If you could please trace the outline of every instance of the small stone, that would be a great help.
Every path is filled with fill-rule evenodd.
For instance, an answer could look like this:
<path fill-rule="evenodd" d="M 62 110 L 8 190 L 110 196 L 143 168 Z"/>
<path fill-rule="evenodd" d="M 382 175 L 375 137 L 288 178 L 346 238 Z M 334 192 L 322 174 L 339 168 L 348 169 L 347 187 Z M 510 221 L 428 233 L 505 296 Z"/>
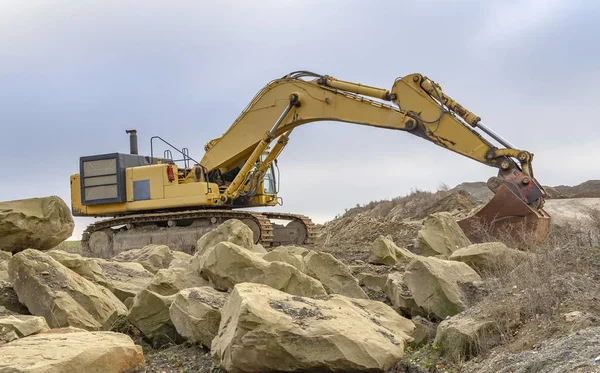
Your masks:
<path fill-rule="evenodd" d="M 51 274 L 47 271 L 42 271 L 41 274 L 44 275 L 49 275 Z"/>

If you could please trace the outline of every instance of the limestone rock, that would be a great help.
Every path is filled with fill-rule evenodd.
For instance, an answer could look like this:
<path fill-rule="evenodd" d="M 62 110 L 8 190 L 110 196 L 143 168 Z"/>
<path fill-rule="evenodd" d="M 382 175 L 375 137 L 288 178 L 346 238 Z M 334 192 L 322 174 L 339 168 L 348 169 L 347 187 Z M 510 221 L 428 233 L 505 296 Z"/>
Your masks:
<path fill-rule="evenodd" d="M 62 199 L 56 196 L 36 198 L 0 202 L 0 251 L 8 251 L 14 253 L 30 248 L 35 248 L 41 250 L 47 250 L 54 247 L 71 236 L 74 228 L 74 222 L 69 208 Z"/>
<path fill-rule="evenodd" d="M 384 291 L 386 283 L 388 279 L 388 274 L 376 274 L 361 272 L 356 275 L 356 277 L 359 281 L 360 285 L 374 289 Z"/>
<path fill-rule="evenodd" d="M 339 295 L 315 298 L 306 298 L 290 295 L 261 284 L 244 283 L 236 285 L 228 301 L 223 308 L 218 336 L 212 341 L 212 358 L 230 373 L 286 371 L 336 371 L 341 372 L 382 371 L 392 368 L 403 356 L 404 345 L 414 328 L 412 322 L 400 316 L 388 306 L 380 302 L 361 299 L 354 299 Z"/>
<path fill-rule="evenodd" d="M 306 271 L 305 265 L 303 261 L 303 256 L 299 254 L 295 254 L 284 247 L 277 247 L 272 250 L 266 254 L 261 257 L 265 260 L 271 262 L 277 261 L 287 263 L 295 267 L 302 272 Z"/>
<path fill-rule="evenodd" d="M 181 251 L 172 251 L 173 257 L 173 259 L 169 265 L 169 268 L 185 268 L 189 267 L 191 259 L 192 259 L 192 255 L 185 253 Z"/>
<path fill-rule="evenodd" d="M 220 310 L 228 299 L 228 293 L 219 292 L 210 287 L 199 287 L 195 288 L 185 289 L 176 294 L 175 300 L 170 307 L 170 317 L 178 333 L 189 341 L 194 342 L 198 342 L 210 349 L 212 341 L 217 334 L 221 317 Z"/>
<path fill-rule="evenodd" d="M 16 339 L 39 333 L 49 329 L 44 317 L 24 315 L 11 315 L 9 316 L 0 317 L 0 343 L 5 342 L 10 342 Z"/>
<path fill-rule="evenodd" d="M 17 295 L 12 285 L 8 282 L 0 281 L 0 315 L 19 314 L 28 315 L 30 314 L 28 310 L 24 305 L 20 303 Z"/>
<path fill-rule="evenodd" d="M 172 252 L 167 246 L 151 244 L 146 246 L 141 249 L 134 249 L 122 252 L 113 258 L 114 261 L 123 262 L 136 262 L 141 264 L 144 268 L 152 273 L 156 273 L 160 269 L 168 268 L 174 257 Z"/>
<path fill-rule="evenodd" d="M 127 314 L 127 310 L 121 301 L 105 288 L 95 284 L 70 270 L 48 255 L 36 250 L 28 249 L 13 256 L 9 264 L 9 273 L 20 302 L 26 306 L 32 314 L 45 317 L 48 324 L 54 328 L 69 326 L 73 326 L 89 330 L 109 329 L 114 323 Z"/>
<path fill-rule="evenodd" d="M 426 315 L 427 312 L 416 304 L 415 299 L 404 281 L 404 273 L 396 272 L 388 274 L 386 283 L 383 290 L 390 300 L 395 309 L 401 314 L 412 317 L 419 315 Z"/>
<path fill-rule="evenodd" d="M 266 253 L 266 250 L 262 246 L 254 244 L 254 235 L 252 230 L 245 224 L 241 221 L 236 219 L 230 219 L 221 224 L 215 229 L 202 236 L 197 242 L 196 253 L 201 255 L 208 249 L 215 246 L 221 242 L 230 242 L 248 250 L 259 253 Z"/>
<path fill-rule="evenodd" d="M 474 270 L 464 263 L 453 261 L 448 261 L 436 258 L 418 256 L 410 262 L 406 269 L 403 280 L 413 296 L 417 305 L 440 319 L 457 314 L 466 307 L 466 297 L 462 289 L 464 285 L 478 286 L 481 282 L 481 278 Z"/>
<path fill-rule="evenodd" d="M 158 294 L 167 296 L 177 294 L 180 290 L 208 285 L 208 281 L 204 279 L 196 272 L 186 268 L 176 268 L 162 269 L 158 271 L 148 286 L 148 290 L 149 290 Z"/>
<path fill-rule="evenodd" d="M 143 267 L 140 263 L 132 262 L 118 262 L 95 258 L 92 260 L 101 268 L 104 279 L 97 282 L 109 290 L 119 299 L 124 302 L 128 299 L 133 297 L 148 285 L 152 281 L 155 276 Z"/>
<path fill-rule="evenodd" d="M 123 302 L 127 299 L 133 297 L 146 286 L 153 279 L 153 274 L 145 269 L 141 264 L 134 262 L 118 262 L 95 258 L 89 258 L 76 254 L 69 253 L 59 250 L 51 250 L 46 253 L 68 268 L 87 279 L 110 290 L 117 298 Z"/>
<path fill-rule="evenodd" d="M 137 294 L 131 302 L 128 320 L 134 325 L 156 346 L 161 346 L 170 343 L 176 343 L 183 342 L 183 338 L 178 333 L 170 318 L 169 308 L 175 299 L 175 295 L 180 291 L 184 289 L 204 286 L 208 283 L 196 273 L 184 268 L 171 268 L 159 270 L 148 286 Z"/>
<path fill-rule="evenodd" d="M 142 348 L 134 344 L 130 337 L 124 334 L 109 332 L 92 332 L 57 329 L 19 339 L 10 343 L 0 346 L 0 371 L 18 373 L 61 373 L 70 372 L 109 373 L 135 373 L 144 371 L 144 358 Z"/>
<path fill-rule="evenodd" d="M 438 326 L 434 343 L 439 347 L 442 353 L 454 359 L 466 360 L 477 355 L 481 352 L 485 352 L 499 342 L 499 333 L 493 321 L 480 319 L 472 316 L 466 316 L 458 315 L 441 322 Z"/>
<path fill-rule="evenodd" d="M 81 276 L 95 283 L 105 283 L 106 279 L 101 268 L 96 262 L 89 258 L 84 257 L 78 254 L 70 253 L 60 250 L 50 250 L 45 253 L 69 269 L 75 272 Z"/>
<path fill-rule="evenodd" d="M 304 258 L 304 262 L 306 269 L 306 274 L 320 281 L 328 292 L 347 296 L 353 298 L 369 299 L 364 291 L 360 288 L 358 280 L 352 274 L 348 268 L 341 262 L 328 253 L 311 251 Z"/>
<path fill-rule="evenodd" d="M 450 255 L 449 259 L 459 261 L 467 264 L 481 274 L 496 274 L 500 272 L 507 272 L 511 270 L 519 264 L 531 258 L 531 254 L 506 247 L 506 245 L 500 242 L 490 242 L 488 243 L 474 244 L 460 249 L 454 252 Z"/>
<path fill-rule="evenodd" d="M 127 319 L 137 328 L 143 333 L 145 337 L 152 341 L 153 346 L 160 347 L 170 343 L 178 343 L 183 342 L 182 338 L 177 332 L 170 318 L 169 309 L 175 298 L 175 295 L 164 296 L 153 292 L 147 289 L 143 289 L 133 300 L 133 304 L 130 309 Z"/>
<path fill-rule="evenodd" d="M 459 249 L 470 245 L 471 243 L 456 222 L 454 217 L 450 214 L 446 212 L 441 212 L 430 215 L 424 220 L 423 225 L 419 231 L 417 237 L 416 248 L 419 253 L 424 256 L 445 255 L 449 255 L 453 252 Z"/>
<path fill-rule="evenodd" d="M 0 251 L 0 281 L 7 281 L 9 280 L 8 271 L 8 263 L 12 255 L 10 252 L 2 251 Z"/>
<path fill-rule="evenodd" d="M 380 264 L 393 266 L 396 265 L 404 265 L 409 263 L 416 255 L 406 249 L 400 248 L 394 244 L 394 243 L 389 237 L 379 236 L 374 242 L 371 248 L 371 254 L 369 261 L 374 264 Z"/>
<path fill-rule="evenodd" d="M 301 272 L 291 265 L 281 262 L 269 262 L 263 259 L 258 255 L 230 242 L 221 242 L 206 251 L 201 257 L 197 253 L 192 262 L 195 269 L 201 273 L 203 277 L 208 278 L 215 289 L 225 291 L 232 289 L 235 284 L 244 282 L 261 283 L 294 295 L 308 296 L 323 295 L 327 294 L 320 282 Z"/>
<path fill-rule="evenodd" d="M 279 249 L 287 251 L 288 253 L 302 257 L 306 256 L 307 254 L 311 252 L 311 250 L 298 246 L 280 246 L 276 248 Z"/>

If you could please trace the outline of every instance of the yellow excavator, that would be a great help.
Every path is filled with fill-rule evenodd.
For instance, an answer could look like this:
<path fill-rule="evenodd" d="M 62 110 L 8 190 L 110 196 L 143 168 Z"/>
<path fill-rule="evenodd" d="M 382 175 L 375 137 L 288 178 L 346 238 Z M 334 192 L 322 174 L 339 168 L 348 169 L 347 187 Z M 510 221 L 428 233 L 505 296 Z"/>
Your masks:
<path fill-rule="evenodd" d="M 198 237 L 227 219 L 236 218 L 244 222 L 253 230 L 256 243 L 265 246 L 294 244 L 298 245 L 314 243 L 316 230 L 309 218 L 301 215 L 240 210 L 251 207 L 274 206 L 279 203 L 277 158 L 288 142 L 293 131 L 298 126 L 317 121 L 337 121 L 403 131 L 497 169 L 499 175 L 488 180 L 488 186 L 495 194 L 494 198 L 474 216 L 458 223 L 473 240 L 479 240 L 473 224 L 488 225 L 494 229 L 523 223 L 535 238 L 544 239 L 549 227 L 549 217 L 542 209 L 546 193 L 534 177 L 532 165 L 533 154 L 515 147 L 482 123 L 480 118 L 446 94 L 435 81 L 418 73 L 396 79 L 390 90 L 350 82 L 306 71 L 296 71 L 269 83 L 258 93 L 224 134 L 206 144 L 204 157 L 198 162 L 191 157 L 187 148 L 179 149 L 157 136 L 151 138 L 151 156 L 138 155 L 136 130 L 130 130 L 130 154 L 114 153 L 80 157 L 80 173 L 71 176 L 72 209 L 74 216 L 112 217 L 90 225 L 83 234 L 82 243 L 88 252 L 98 256 L 109 257 L 125 249 L 140 247 L 150 243 L 167 244 L 185 251 L 193 250 Z M 168 148 L 160 157 L 153 153 L 156 141 Z"/>

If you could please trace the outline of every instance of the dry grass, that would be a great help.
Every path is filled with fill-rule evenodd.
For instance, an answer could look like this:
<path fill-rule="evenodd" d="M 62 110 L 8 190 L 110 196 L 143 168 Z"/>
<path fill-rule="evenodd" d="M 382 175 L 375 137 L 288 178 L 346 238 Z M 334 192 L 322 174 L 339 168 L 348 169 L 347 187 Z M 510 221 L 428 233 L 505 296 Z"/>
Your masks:
<path fill-rule="evenodd" d="M 500 268 L 486 282 L 488 294 L 477 307 L 489 319 L 493 320 L 502 343 L 514 352 L 532 348 L 545 339 L 592 325 L 600 320 L 600 247 L 598 243 L 600 236 L 600 211 L 591 211 L 597 224 L 588 231 L 582 232 L 569 227 L 561 228 L 553 228 L 545 242 L 539 244 L 527 239 L 519 248 L 534 254 L 529 260 L 522 261 L 515 267 Z M 573 311 L 581 312 L 583 316 L 578 322 L 566 322 L 564 314 Z M 527 238 L 527 231 L 515 231 L 511 237 L 504 237 L 504 241 Z M 489 346 L 482 345 L 480 350 L 486 350 Z"/>

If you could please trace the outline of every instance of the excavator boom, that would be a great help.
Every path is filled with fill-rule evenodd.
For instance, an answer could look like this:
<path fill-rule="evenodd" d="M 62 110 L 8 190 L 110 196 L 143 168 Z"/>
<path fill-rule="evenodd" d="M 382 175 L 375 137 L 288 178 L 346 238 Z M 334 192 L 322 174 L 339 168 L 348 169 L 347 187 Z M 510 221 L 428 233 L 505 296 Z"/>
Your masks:
<path fill-rule="evenodd" d="M 488 185 L 496 197 L 476 215 L 459 223 L 474 242 L 482 239 L 473 226 L 488 226 L 494 229 L 515 226 L 515 220 L 525 221 L 537 240 L 545 238 L 549 225 L 549 216 L 542 210 L 545 194 L 544 190 L 534 177 L 532 165 L 533 154 L 516 148 L 482 123 L 480 118 L 444 92 L 439 84 L 420 74 L 412 74 L 396 80 L 390 90 L 339 80 L 329 76 L 300 71 L 292 73 L 271 82 L 258 93 L 229 129 L 219 138 L 211 141 L 205 146 L 206 153 L 200 163 L 210 172 L 224 174 L 233 173 L 235 177 L 222 196 L 224 202 L 234 200 L 245 194 L 246 184 L 254 185 L 287 143 L 294 128 L 311 122 L 322 121 L 336 121 L 404 131 L 452 151 L 499 170 L 498 175 L 488 180 Z M 260 157 L 277 137 L 279 141 L 269 156 L 261 162 Z M 497 142 L 500 148 L 485 138 L 484 133 Z M 261 164 L 256 172 L 256 163 Z"/>

